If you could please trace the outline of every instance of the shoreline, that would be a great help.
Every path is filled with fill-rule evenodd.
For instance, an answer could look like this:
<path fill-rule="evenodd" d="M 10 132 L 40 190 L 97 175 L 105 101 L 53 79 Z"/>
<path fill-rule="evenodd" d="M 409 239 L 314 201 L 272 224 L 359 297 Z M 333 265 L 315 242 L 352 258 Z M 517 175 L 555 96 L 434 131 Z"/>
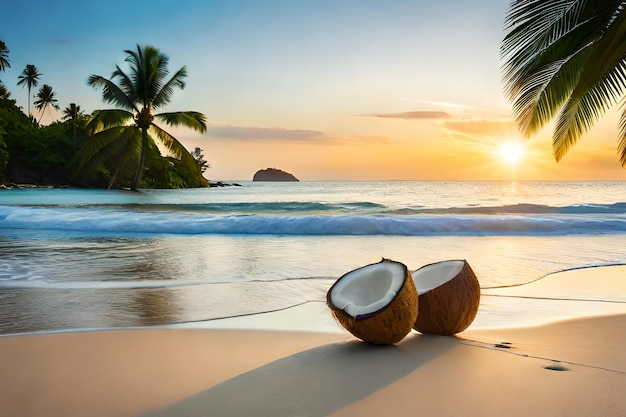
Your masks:
<path fill-rule="evenodd" d="M 43 417 L 222 416 L 381 416 L 392 412 L 396 416 L 432 415 L 503 416 L 557 415 L 619 417 L 626 415 L 626 398 L 622 397 L 626 379 L 626 301 L 621 301 L 625 267 L 585 268 L 559 273 L 556 278 L 520 288 L 527 293 L 563 291 L 562 279 L 571 284 L 564 291 L 588 291 L 583 284 L 601 280 L 617 284 L 615 304 L 622 311 L 614 314 L 595 314 L 543 324 L 492 329 L 472 327 L 453 337 L 423 335 L 413 331 L 396 346 L 375 346 L 360 342 L 334 324 L 336 331 L 325 322 L 307 332 L 307 323 L 316 322 L 323 309 L 314 308 L 278 312 L 268 317 L 248 317 L 222 322 L 220 328 L 151 327 L 8 335 L 0 337 L 0 403 L 5 416 Z M 507 294 L 501 299 L 509 305 L 513 316 L 528 306 L 529 299 L 518 289 L 490 289 Z M 586 293 L 588 304 L 596 305 L 593 295 Z M 532 300 L 549 305 L 553 300 Z"/>
<path fill-rule="evenodd" d="M 612 264 L 577 267 L 551 273 L 524 284 L 481 288 L 481 302 L 477 316 L 468 330 L 478 330 L 529 327 L 578 318 L 626 314 L 626 278 L 626 264 Z M 84 327 L 43 330 L 22 331 L 0 334 L 0 338 L 27 335 L 53 334 L 92 331 L 154 329 L 223 329 L 287 331 L 326 333 L 344 333 L 344 329 L 336 323 L 329 312 L 324 300 L 309 300 L 297 304 L 266 311 L 238 314 L 231 316 L 140 326 Z"/>

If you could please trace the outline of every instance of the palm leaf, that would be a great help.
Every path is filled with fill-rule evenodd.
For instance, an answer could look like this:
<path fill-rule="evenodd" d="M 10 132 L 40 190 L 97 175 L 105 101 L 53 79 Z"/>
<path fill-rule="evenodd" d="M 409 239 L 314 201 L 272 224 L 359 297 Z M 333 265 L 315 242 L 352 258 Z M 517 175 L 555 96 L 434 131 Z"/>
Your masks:
<path fill-rule="evenodd" d="M 86 127 L 89 134 L 94 134 L 115 127 L 126 125 L 129 121 L 133 119 L 133 113 L 126 110 L 112 109 L 107 109 L 103 110 L 97 110 L 92 113 L 92 116 Z"/>
<path fill-rule="evenodd" d="M 202 113 L 191 111 L 183 111 L 181 112 L 169 112 L 156 114 L 154 117 L 164 122 L 170 126 L 182 126 L 190 128 L 202 133 L 206 132 L 207 128 L 206 123 L 206 116 Z"/>
<path fill-rule="evenodd" d="M 570 0 L 543 2 L 515 1 L 512 17 L 524 20 L 522 24 L 506 36 L 501 49 L 502 56 L 508 59 L 504 66 L 504 74 L 503 79 L 508 97 L 513 101 L 513 113 L 522 132 L 528 136 L 535 133 L 557 114 L 558 110 L 566 100 L 581 76 L 580 68 L 585 66 L 589 58 L 589 49 L 601 34 L 597 27 L 604 28 L 606 21 L 611 19 L 612 13 L 605 7 L 596 7 L 605 1 L 597 3 Z"/>
<path fill-rule="evenodd" d="M 626 90 L 626 42 L 626 17 L 624 2 L 612 0 L 513 0 L 506 18 L 506 28 L 509 32 L 501 43 L 501 56 L 506 60 L 503 66 L 503 80 L 507 96 L 513 103 L 513 114 L 522 132 L 528 137 L 556 117 L 556 125 L 553 137 L 554 156 L 558 161 L 577 140 L 592 127 L 596 120 L 610 107 L 618 102 Z M 626 114 L 620 126 L 623 134 L 618 149 L 622 156 L 622 163 L 626 164 Z"/>
<path fill-rule="evenodd" d="M 127 136 L 126 130 L 132 127 L 120 126 L 118 127 L 111 128 L 93 135 L 85 140 L 76 154 L 77 159 L 76 159 L 75 164 L 78 169 L 82 169 L 88 161 L 92 159 L 113 142 Z"/>
<path fill-rule="evenodd" d="M 127 101 L 132 104 L 132 108 L 137 112 L 137 107 L 138 95 L 134 84 L 132 80 L 120 67 L 116 65 L 116 70 L 112 73 L 111 80 L 116 79 L 119 83 L 119 87 L 121 91 L 126 97 Z"/>
<path fill-rule="evenodd" d="M 115 161 L 116 171 L 120 168 L 126 165 L 131 161 L 137 161 L 139 158 L 141 139 L 141 134 L 139 130 L 133 127 L 123 127 L 121 131 L 117 130 L 116 132 L 110 131 L 102 132 L 89 139 L 95 138 L 99 143 L 100 149 L 89 158 L 84 158 L 79 165 L 77 162 L 73 175 L 74 178 L 87 177 L 98 168 L 104 165 L 110 165 L 111 161 Z M 110 185 L 115 181 L 115 174 L 112 174 Z"/>
<path fill-rule="evenodd" d="M 622 167 L 626 168 L 626 106 L 624 101 L 622 104 L 621 114 L 619 124 L 619 131 L 620 137 L 617 148 L 620 162 Z"/>
<path fill-rule="evenodd" d="M 183 80 L 187 75 L 187 71 L 185 66 L 183 66 L 163 85 L 155 96 L 152 102 L 153 107 L 156 109 L 166 106 L 170 102 L 174 92 L 174 88 L 184 89 L 185 85 Z"/>
<path fill-rule="evenodd" d="M 622 97 L 626 88 L 625 76 L 626 64 L 623 59 L 626 55 L 626 43 L 622 41 L 626 36 L 626 13 L 620 13 L 611 23 L 601 38 L 592 46 L 590 56 L 582 70 L 580 79 L 567 102 L 558 117 L 553 140 L 553 148 L 556 160 L 560 160 L 570 147 L 576 143 L 579 138 L 591 128 L 597 119 L 601 116 Z"/>
<path fill-rule="evenodd" d="M 135 107 L 131 97 L 123 90 L 111 80 L 110 80 L 98 75 L 91 75 L 88 79 L 87 84 L 95 88 L 102 88 L 103 98 L 105 102 L 117 105 L 125 109 L 130 110 L 134 109 Z"/>
<path fill-rule="evenodd" d="M 154 123 L 151 128 L 161 142 L 174 158 L 181 160 L 183 163 L 189 167 L 193 167 L 197 166 L 197 162 L 193 157 L 181 143 L 177 139 L 167 132 L 156 125 Z"/>

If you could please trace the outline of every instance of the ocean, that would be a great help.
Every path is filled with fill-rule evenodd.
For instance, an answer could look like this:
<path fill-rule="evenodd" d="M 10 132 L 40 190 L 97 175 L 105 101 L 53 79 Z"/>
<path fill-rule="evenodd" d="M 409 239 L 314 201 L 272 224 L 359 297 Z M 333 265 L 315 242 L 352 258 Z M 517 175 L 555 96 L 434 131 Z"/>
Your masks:
<path fill-rule="evenodd" d="M 446 259 L 466 259 L 478 276 L 482 288 L 524 284 L 554 272 L 577 268 L 626 264 L 626 182 L 514 182 L 329 181 L 284 183 L 240 182 L 232 186 L 208 189 L 127 191 L 75 189 L 0 189 L 0 334 L 48 331 L 200 323 L 221 318 L 253 315 L 325 301 L 326 291 L 338 277 L 356 268 L 388 258 L 403 262 L 411 269 Z"/>

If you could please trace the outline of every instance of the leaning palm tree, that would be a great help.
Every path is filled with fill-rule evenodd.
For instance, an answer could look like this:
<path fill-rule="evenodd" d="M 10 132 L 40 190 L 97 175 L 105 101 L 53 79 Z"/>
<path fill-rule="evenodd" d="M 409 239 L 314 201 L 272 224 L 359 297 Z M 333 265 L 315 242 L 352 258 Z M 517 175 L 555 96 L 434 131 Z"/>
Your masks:
<path fill-rule="evenodd" d="M 42 75 L 36 67 L 32 64 L 28 64 L 25 68 L 20 76 L 18 76 L 19 81 L 18 81 L 17 85 L 27 86 L 28 90 L 28 104 L 29 118 L 32 118 L 30 105 L 31 91 L 32 87 L 36 87 L 38 85 L 39 77 Z"/>
<path fill-rule="evenodd" d="M 10 68 L 10 63 L 8 59 L 8 53 L 10 52 L 5 43 L 5 42 L 0 40 L 0 71 L 4 71 L 6 68 Z"/>
<path fill-rule="evenodd" d="M 176 138 L 154 123 L 155 118 L 170 126 L 185 126 L 200 132 L 206 132 L 206 116 L 198 112 L 190 111 L 153 113 L 169 104 L 175 88 L 183 89 L 185 85 L 183 80 L 187 75 L 186 67 L 182 67 L 169 78 L 168 64 L 169 59 L 155 47 L 138 45 L 136 50 L 126 50 L 126 60 L 131 70 L 127 75 L 118 65 L 109 80 L 99 75 L 91 75 L 88 79 L 88 84 L 95 88 L 102 88 L 104 101 L 118 106 L 122 109 L 99 110 L 94 112 L 87 127 L 93 135 L 85 141 L 79 153 L 78 169 L 88 165 L 92 160 L 117 159 L 117 165 L 109 181 L 109 189 L 113 184 L 121 166 L 132 161 L 136 162 L 136 171 L 130 189 L 135 190 L 140 186 L 146 151 L 153 134 L 169 151 L 173 157 L 180 159 L 189 166 L 197 165 L 194 158 Z"/>
<path fill-rule="evenodd" d="M 37 100 L 34 102 L 35 108 L 39 110 L 41 114 L 39 119 L 36 123 L 40 122 L 46 109 L 50 107 L 57 109 L 59 109 L 58 102 L 56 98 L 56 92 L 53 91 L 51 86 L 45 83 L 39 90 L 36 96 Z"/>
<path fill-rule="evenodd" d="M 558 162 L 609 108 L 623 100 L 626 89 L 626 2 L 610 0 L 512 0 L 506 17 L 505 26 L 506 34 L 501 44 L 501 55 L 504 60 L 503 77 L 506 92 L 513 105 L 513 114 L 523 134 L 530 136 L 536 133 L 550 121 L 556 119 L 553 135 L 553 153 Z M 618 152 L 622 166 L 626 168 L 626 107 L 622 107 L 622 113 L 619 128 Z"/>

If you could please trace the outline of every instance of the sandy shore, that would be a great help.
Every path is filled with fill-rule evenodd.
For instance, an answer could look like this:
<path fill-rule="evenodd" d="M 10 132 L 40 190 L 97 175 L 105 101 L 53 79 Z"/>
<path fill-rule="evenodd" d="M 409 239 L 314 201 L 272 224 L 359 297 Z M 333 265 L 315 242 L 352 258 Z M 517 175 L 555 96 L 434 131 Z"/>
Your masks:
<path fill-rule="evenodd" d="M 539 416 L 624 417 L 626 413 L 626 313 L 579 318 L 532 327 L 470 330 L 453 337 L 426 336 L 413 332 L 397 346 L 379 347 L 359 342 L 345 332 L 309 332 L 232 329 L 154 329 L 97 331 L 0 337 L 0 413 L 3 417 L 196 416 L 417 416 Z M 587 280 L 595 274 L 620 273 L 624 270 L 598 270 L 577 271 L 569 277 Z"/>

